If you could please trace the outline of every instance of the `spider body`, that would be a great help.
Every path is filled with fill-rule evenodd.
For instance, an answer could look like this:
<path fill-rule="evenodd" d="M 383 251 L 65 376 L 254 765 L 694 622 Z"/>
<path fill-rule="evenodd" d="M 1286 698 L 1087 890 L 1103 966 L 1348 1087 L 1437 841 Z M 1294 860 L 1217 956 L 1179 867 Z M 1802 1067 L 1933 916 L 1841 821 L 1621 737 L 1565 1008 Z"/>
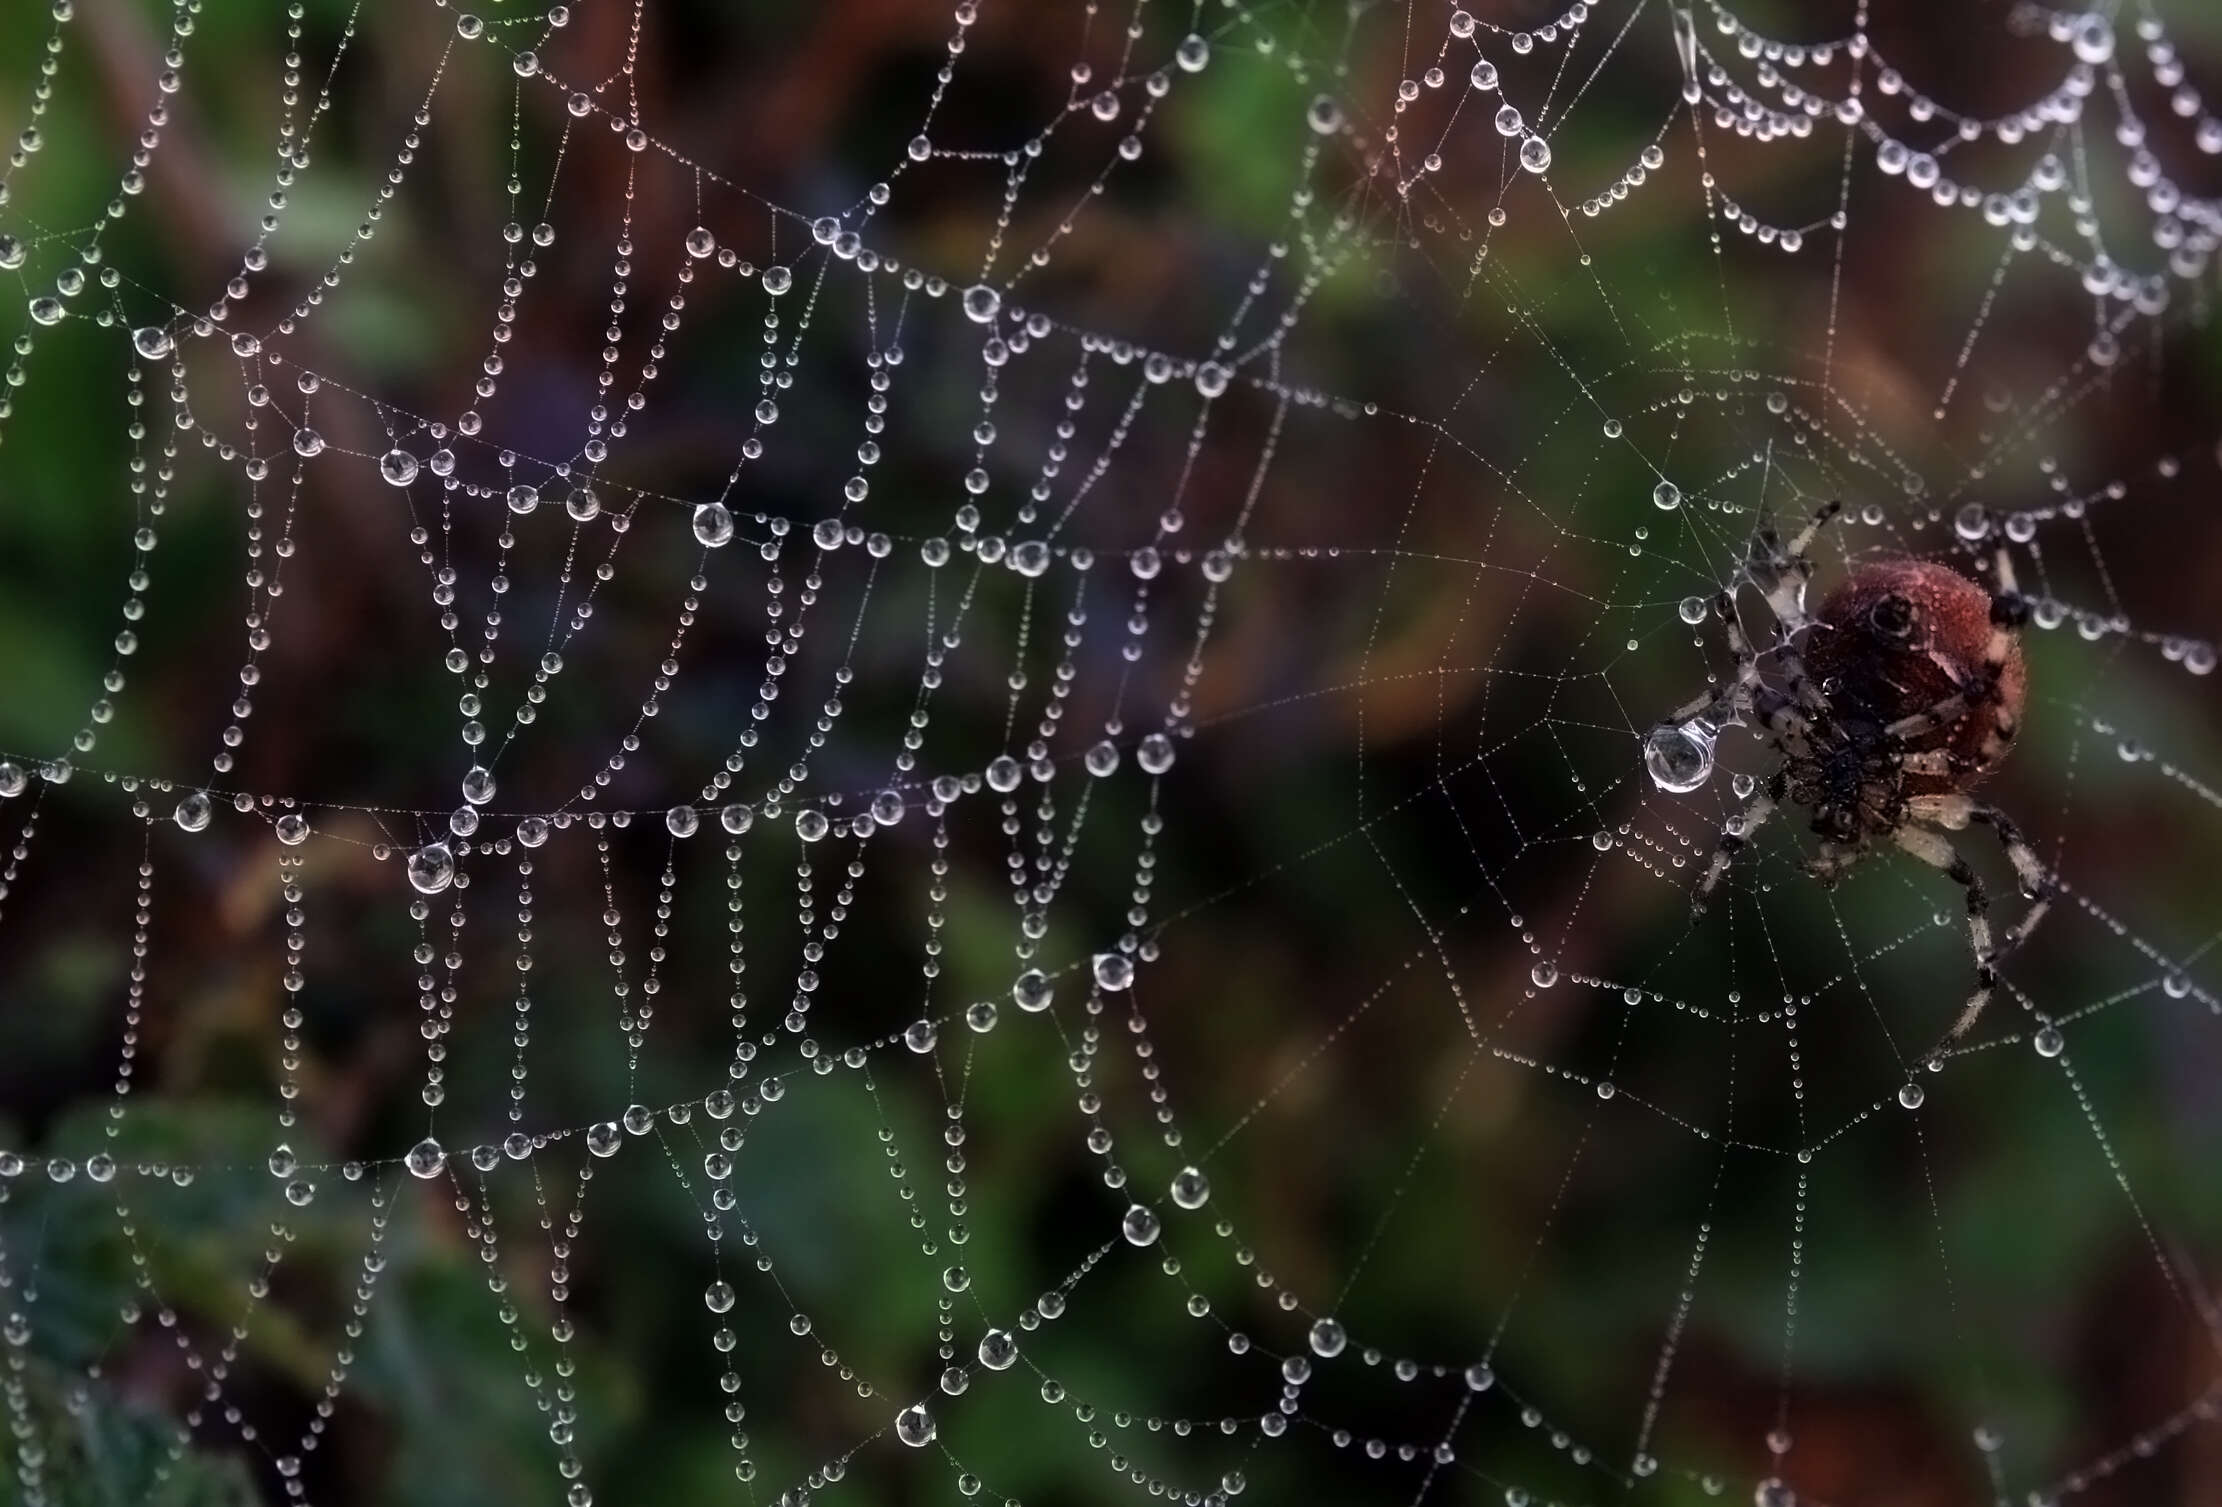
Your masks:
<path fill-rule="evenodd" d="M 1750 569 L 1777 621 L 1772 645 L 1756 650 L 1740 622 L 1735 596 L 1724 590 L 1714 602 L 1737 666 L 1733 681 L 1678 711 L 1661 729 L 1747 722 L 1779 761 L 1748 805 L 1725 825 L 1693 900 L 1699 912 L 1757 829 L 1784 804 L 1803 810 L 1823 842 L 1805 869 L 1828 885 L 1880 845 L 1895 847 L 1950 876 L 1964 890 L 1977 984 L 1946 1039 L 1962 1035 L 1983 1010 L 1996 983 L 1998 961 L 2024 942 L 2044 915 L 2057 886 L 2010 819 L 1969 792 L 2007 756 L 2018 730 L 2027 677 L 2018 634 L 2029 613 L 2005 549 L 1995 552 L 1988 588 L 1937 562 L 1893 558 L 1862 565 L 1810 616 L 1804 606 L 1812 540 L 1842 507 L 1831 501 L 1786 545 L 1769 531 L 1759 535 Z M 1985 824 L 1996 833 L 2031 906 L 1993 945 L 1988 891 L 1946 834 Z M 1762 659 L 1772 660 L 1773 676 L 1761 674 Z"/>
<path fill-rule="evenodd" d="M 1846 733 L 1872 732 L 1930 709 L 1985 676 L 1984 659 L 1992 631 L 1992 593 L 1956 571 L 1937 562 L 1893 559 L 1863 565 L 1825 601 L 1803 650 L 1804 663 Z M 1977 697 L 1960 719 L 1902 739 L 1904 750 L 1919 754 L 1945 749 L 1954 767 L 1941 775 L 1907 771 L 1901 783 L 1906 795 L 1943 795 L 1992 773 L 2011 747 L 2026 689 L 2026 671 L 2019 637 L 2011 637 L 1987 696 Z"/>

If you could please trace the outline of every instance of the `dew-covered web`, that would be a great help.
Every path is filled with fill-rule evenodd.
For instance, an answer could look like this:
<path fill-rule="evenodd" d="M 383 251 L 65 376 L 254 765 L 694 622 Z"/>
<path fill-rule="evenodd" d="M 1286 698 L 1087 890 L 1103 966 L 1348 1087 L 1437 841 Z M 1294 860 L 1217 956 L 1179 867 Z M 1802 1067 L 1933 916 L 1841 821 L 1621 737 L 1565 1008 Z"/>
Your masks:
<path fill-rule="evenodd" d="M 2213 298 L 2222 56 L 2201 6 L 2045 9 L 1671 5 L 979 2 L 858 6 L 177 4 L 60 0 L 0 15 L 14 150 L 0 192 L 0 269 L 17 313 L 0 412 L 0 815 L 0 1294 L 11 1501 L 651 1501 L 2190 1502 L 2222 1492 L 2214 1098 L 2216 486 Z M 1911 554 L 1981 576 L 2003 544 L 2033 605 L 2026 728 L 1987 795 L 2019 821 L 2060 892 L 1971 1033 L 1932 1054 L 1974 978 L 1958 886 L 1900 855 L 1818 882 L 1802 820 L 1773 822 L 1696 917 L 1690 890 L 1772 756 L 1747 730 L 1658 726 L 1732 670 L 1717 594 L 1767 643 L 1765 547 L 1833 500 L 1815 593 L 1863 561 Z M 1987 835 L 1962 843 L 2008 921 L 2028 903 Z"/>

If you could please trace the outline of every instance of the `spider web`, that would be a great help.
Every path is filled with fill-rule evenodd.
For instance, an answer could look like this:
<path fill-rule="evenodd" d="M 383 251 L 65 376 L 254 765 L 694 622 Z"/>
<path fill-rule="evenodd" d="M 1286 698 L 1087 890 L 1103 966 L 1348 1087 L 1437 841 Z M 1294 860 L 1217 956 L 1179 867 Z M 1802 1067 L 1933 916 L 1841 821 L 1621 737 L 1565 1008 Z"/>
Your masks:
<path fill-rule="evenodd" d="M 0 1269 L 7 1477 L 19 1501 L 933 1499 L 1589 1503 L 2209 1500 L 2218 1480 L 2211 916 L 2214 406 L 2210 298 L 2222 127 L 2198 91 L 2199 19 L 2140 7 L 1933 19 L 1856 3 L 1764 15 L 1714 6 L 932 5 L 739 18 L 673 5 L 135 8 L 62 0 L 4 18 L 18 140 L 0 196 L 0 265 L 22 308 L 0 411 L 6 642 Z M 1724 588 L 1757 613 L 1753 542 L 1841 497 L 1821 579 L 1886 555 L 1977 565 L 2003 540 L 2034 603 L 2027 727 L 1993 797 L 2027 830 L 2062 894 L 1967 1041 L 1925 1063 L 1973 976 L 1953 885 L 1881 856 L 1822 888 L 1797 820 L 1775 822 L 1696 920 L 1687 893 L 1767 758 L 1733 728 L 1693 791 L 1647 777 L 1646 734 L 1730 667 L 1707 603 Z M 2013 915 L 2002 856 L 1964 845 Z"/>

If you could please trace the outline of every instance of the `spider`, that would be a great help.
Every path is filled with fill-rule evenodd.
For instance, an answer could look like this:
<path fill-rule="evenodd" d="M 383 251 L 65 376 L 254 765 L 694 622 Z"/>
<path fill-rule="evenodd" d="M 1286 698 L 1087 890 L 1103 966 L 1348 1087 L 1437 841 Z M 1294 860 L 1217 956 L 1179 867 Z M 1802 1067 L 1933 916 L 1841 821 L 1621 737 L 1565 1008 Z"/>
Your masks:
<path fill-rule="evenodd" d="M 1809 617 L 1804 605 L 1812 541 L 1843 506 L 1832 499 L 1785 545 L 1768 529 L 1755 540 L 1750 571 L 1778 622 L 1775 644 L 1756 651 L 1739 622 L 1732 594 L 1722 590 L 1713 602 L 1735 660 L 1735 676 L 1722 690 L 1697 698 L 1654 731 L 1653 738 L 1696 738 L 1701 758 L 1713 730 L 1730 721 L 1748 721 L 1780 761 L 1744 809 L 1725 824 L 1692 901 L 1697 914 L 1761 825 L 1786 803 L 1804 810 L 1822 843 L 1805 870 L 1828 885 L 1885 842 L 1949 875 L 1964 891 L 1976 986 L 1943 1042 L 1959 1039 L 1981 1015 L 1996 985 L 1999 963 L 2028 939 L 2048 910 L 2057 885 L 2010 817 L 1970 792 L 2007 757 L 2016 734 L 2027 681 L 2019 633 L 2030 614 L 2005 547 L 1996 550 L 1988 589 L 1942 563 L 1887 558 L 1862 565 Z M 2030 906 L 1994 943 L 1988 891 L 1947 834 L 1984 824 L 1996 833 Z M 1760 677 L 1762 653 L 1774 659 L 1780 686 Z"/>

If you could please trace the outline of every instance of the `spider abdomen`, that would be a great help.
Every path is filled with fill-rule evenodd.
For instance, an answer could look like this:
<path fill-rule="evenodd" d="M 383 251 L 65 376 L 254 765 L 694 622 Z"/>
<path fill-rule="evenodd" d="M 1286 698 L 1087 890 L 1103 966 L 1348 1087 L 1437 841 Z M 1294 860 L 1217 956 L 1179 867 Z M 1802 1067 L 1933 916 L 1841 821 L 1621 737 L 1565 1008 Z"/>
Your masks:
<path fill-rule="evenodd" d="M 1855 718 L 1881 728 L 1931 711 L 1957 695 L 1965 696 L 1966 709 L 1954 719 L 1904 738 L 1907 752 L 1949 751 L 1955 768 L 1952 774 L 1905 773 L 1902 789 L 1908 795 L 1939 794 L 1964 787 L 1994 770 L 2010 748 L 2022 708 L 2026 674 L 2018 635 L 2010 640 L 2004 661 L 1993 674 L 1984 664 L 1994 633 L 1992 593 L 1941 562 L 1893 558 L 1862 565 L 1824 603 L 1805 647 L 1806 671 L 1818 681 L 1839 722 Z"/>

